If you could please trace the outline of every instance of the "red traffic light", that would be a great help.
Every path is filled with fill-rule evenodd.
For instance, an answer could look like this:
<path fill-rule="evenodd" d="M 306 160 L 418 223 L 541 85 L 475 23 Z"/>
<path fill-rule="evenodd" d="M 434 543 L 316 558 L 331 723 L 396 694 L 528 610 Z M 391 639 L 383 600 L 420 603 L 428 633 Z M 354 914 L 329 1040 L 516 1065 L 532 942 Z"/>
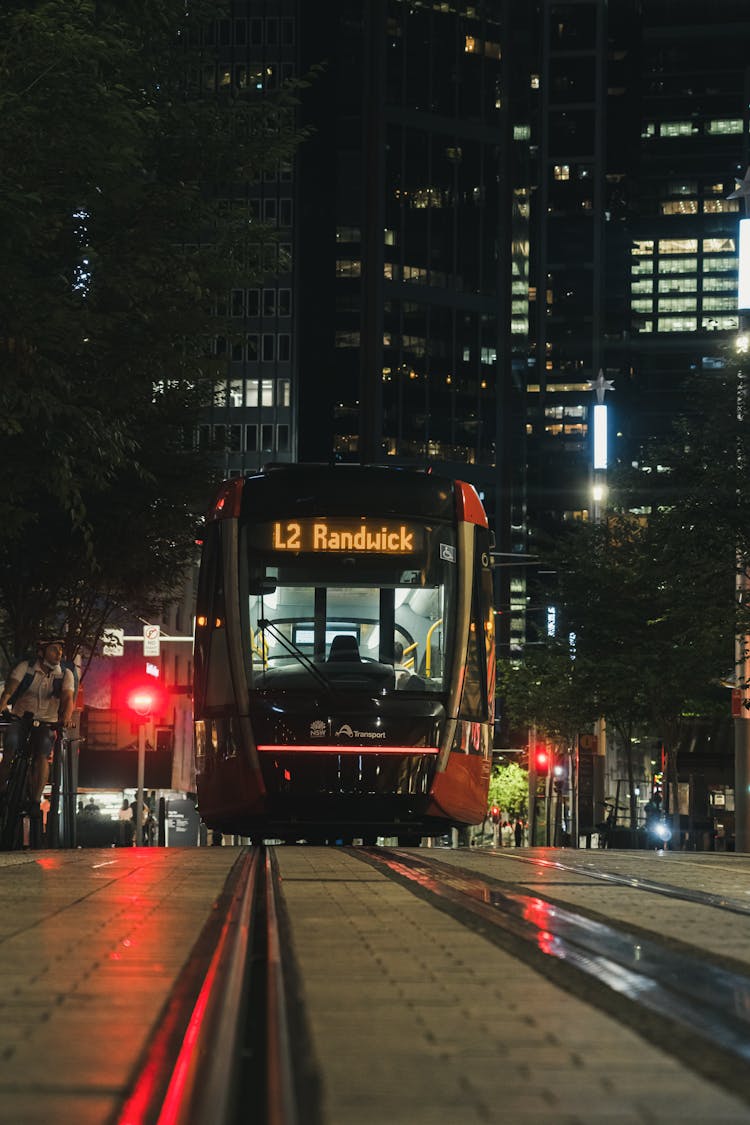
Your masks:
<path fill-rule="evenodd" d="M 537 774 L 547 774 L 550 763 L 550 757 L 549 753 L 545 747 L 536 747 L 534 757 L 536 770 Z"/>
<path fill-rule="evenodd" d="M 490 814 L 492 823 L 497 825 L 500 821 L 500 811 L 499 806 L 493 805 L 490 810 Z"/>
<path fill-rule="evenodd" d="M 161 701 L 161 693 L 157 687 L 149 683 L 145 683 L 131 687 L 126 696 L 127 708 L 140 717 L 150 717 L 158 708 Z"/>

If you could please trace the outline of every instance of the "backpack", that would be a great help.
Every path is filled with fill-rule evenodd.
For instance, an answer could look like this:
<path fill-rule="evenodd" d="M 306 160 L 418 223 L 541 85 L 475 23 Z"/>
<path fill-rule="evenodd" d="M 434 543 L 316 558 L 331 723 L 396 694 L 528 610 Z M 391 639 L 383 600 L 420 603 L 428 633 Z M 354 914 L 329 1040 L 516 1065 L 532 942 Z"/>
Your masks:
<path fill-rule="evenodd" d="M 61 698 L 63 680 L 65 671 L 70 669 L 73 679 L 73 699 L 75 703 L 78 694 L 79 680 L 78 669 L 72 661 L 61 659 L 60 664 L 63 675 L 54 678 L 52 694 L 57 700 Z M 29 666 L 15 690 L 9 698 L 8 705 L 12 708 L 15 704 L 16 700 L 24 695 L 32 683 L 34 676 L 33 664 L 37 661 L 30 659 L 27 662 Z"/>

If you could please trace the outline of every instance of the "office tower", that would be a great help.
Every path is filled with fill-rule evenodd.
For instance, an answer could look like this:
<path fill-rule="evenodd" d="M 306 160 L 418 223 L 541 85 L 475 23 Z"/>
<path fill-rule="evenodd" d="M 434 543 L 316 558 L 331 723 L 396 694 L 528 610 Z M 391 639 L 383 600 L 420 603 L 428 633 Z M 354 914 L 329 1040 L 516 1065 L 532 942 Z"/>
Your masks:
<path fill-rule="evenodd" d="M 507 553 L 523 545 L 524 399 L 528 320 L 528 243 L 527 126 L 513 129 L 519 115 L 528 120 L 526 69 L 518 66 L 520 49 L 529 50 L 528 12 L 505 0 L 480 0 L 476 3 L 405 3 L 400 0 L 340 0 L 324 5 L 234 0 L 231 19 L 218 21 L 214 32 L 222 61 L 217 78 L 252 96 L 254 89 L 273 89 L 288 77 L 311 75 L 301 95 L 297 122 L 309 132 L 293 163 L 245 189 L 248 212 L 278 227 L 279 259 L 270 261 L 263 282 L 230 294 L 231 310 L 243 343 L 226 344 L 230 370 L 226 401 L 213 412 L 213 436 L 226 436 L 228 472 L 251 471 L 272 460 L 380 462 L 429 468 L 474 482 L 487 507 L 499 550 Z"/>
<path fill-rule="evenodd" d="M 609 464 L 643 464 L 650 440 L 666 433 L 690 373 L 722 366 L 737 330 L 736 291 L 738 200 L 726 200 L 748 163 L 748 114 L 746 46 L 750 32 L 750 14 L 741 2 L 722 0 L 710 6 L 666 0 L 583 0 L 573 3 L 545 0 L 536 7 L 539 49 L 538 74 L 531 75 L 537 103 L 531 118 L 531 139 L 538 161 L 537 189 L 532 194 L 532 365 L 529 375 L 529 522 L 550 534 L 566 520 L 591 517 L 592 411 L 596 398 L 590 386 L 600 372 L 615 388 L 609 392 Z"/>

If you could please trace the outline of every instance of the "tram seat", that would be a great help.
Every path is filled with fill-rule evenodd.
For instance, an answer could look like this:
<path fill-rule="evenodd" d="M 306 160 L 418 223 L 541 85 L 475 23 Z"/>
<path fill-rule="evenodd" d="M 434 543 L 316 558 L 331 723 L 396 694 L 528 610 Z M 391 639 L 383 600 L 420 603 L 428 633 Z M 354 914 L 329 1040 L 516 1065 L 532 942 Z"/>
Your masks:
<path fill-rule="evenodd" d="M 342 661 L 353 663 L 360 663 L 361 659 L 356 638 L 350 635 L 338 634 L 333 637 L 331 643 L 327 660 L 330 662 L 337 662 Z"/>

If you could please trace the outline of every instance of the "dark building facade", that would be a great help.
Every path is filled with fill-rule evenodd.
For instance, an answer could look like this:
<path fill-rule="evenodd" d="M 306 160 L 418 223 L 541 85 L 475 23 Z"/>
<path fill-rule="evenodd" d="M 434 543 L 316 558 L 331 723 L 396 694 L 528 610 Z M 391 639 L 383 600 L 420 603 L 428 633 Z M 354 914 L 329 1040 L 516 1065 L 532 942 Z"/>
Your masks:
<path fill-rule="evenodd" d="M 274 229 L 277 239 L 264 249 L 265 276 L 228 295 L 233 337 L 216 341 L 216 351 L 227 358 L 228 380 L 201 438 L 224 444 L 227 473 L 250 472 L 269 461 L 333 459 L 433 467 L 476 483 L 486 503 L 502 560 L 523 553 L 537 531 L 552 533 L 567 520 L 592 518 L 592 386 L 600 372 L 615 388 L 608 392 L 610 463 L 645 464 L 648 439 L 665 431 L 689 373 L 719 365 L 736 332 L 737 202 L 726 198 L 748 161 L 750 14 L 741 0 L 718 0 L 709 8 L 690 0 L 545 0 L 536 1 L 345 0 L 314 6 L 296 0 L 233 0 L 230 14 L 210 31 L 221 61 L 212 81 L 252 95 L 309 74 L 297 115 L 309 133 L 294 161 L 239 189 L 227 203 Z M 527 570 L 506 567 L 498 594 L 503 640 L 523 643 Z"/>
<path fill-rule="evenodd" d="M 229 474 L 251 471 L 268 461 L 357 461 L 433 468 L 474 482 L 485 502 L 499 550 L 507 554 L 524 546 L 525 382 L 528 339 L 529 194 L 527 133 L 516 128 L 517 117 L 528 118 L 527 67 L 519 67 L 515 42 L 530 50 L 530 10 L 506 0 L 446 3 L 394 0 L 342 0 L 319 6 L 284 0 L 234 0 L 231 19 L 219 20 L 212 32 L 221 58 L 215 83 L 232 82 L 238 91 L 273 89 L 288 77 L 310 76 L 301 95 L 297 121 L 309 133 L 292 164 L 234 194 L 227 206 L 239 206 L 277 230 L 278 256 L 271 247 L 264 281 L 229 295 L 234 341 L 217 340 L 217 350 L 228 359 L 229 379 L 202 437 L 226 444 L 225 468 Z M 508 589 L 497 597 L 508 605 Z"/>
<path fill-rule="evenodd" d="M 719 0 L 711 5 L 670 0 L 544 0 L 536 9 L 539 46 L 538 72 L 530 77 L 536 98 L 529 129 L 538 171 L 532 198 L 532 339 L 529 381 L 528 498 L 530 524 L 551 531 L 564 520 L 592 517 L 592 383 L 600 371 L 615 387 L 605 398 L 609 407 L 609 461 L 648 467 L 648 441 L 664 434 L 677 407 L 685 381 L 692 372 L 720 367 L 737 334 L 737 200 L 726 199 L 747 165 L 750 11 L 736 0 Z"/>

